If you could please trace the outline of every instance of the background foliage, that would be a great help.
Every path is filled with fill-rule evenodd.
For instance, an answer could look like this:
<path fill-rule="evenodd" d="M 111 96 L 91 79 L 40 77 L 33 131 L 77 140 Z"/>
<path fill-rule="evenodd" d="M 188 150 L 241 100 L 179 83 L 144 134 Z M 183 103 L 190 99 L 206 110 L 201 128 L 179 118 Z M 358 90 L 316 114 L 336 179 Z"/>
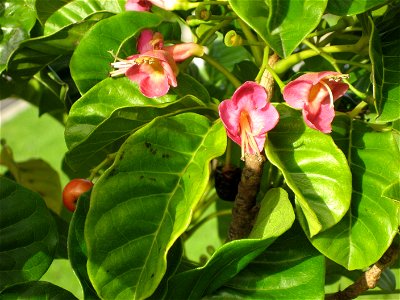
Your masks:
<path fill-rule="evenodd" d="M 53 261 L 68 259 L 81 285 L 83 297 L 89 299 L 144 299 L 259 298 L 319 299 L 348 285 L 384 254 L 391 244 L 398 244 L 399 200 L 400 50 L 399 1 L 279 0 L 240 0 L 191 2 L 192 8 L 182 7 L 170 12 L 153 5 L 151 12 L 125 12 L 123 0 L 5 0 L 0 3 L 0 99 L 19 97 L 36 106 L 40 115 L 48 115 L 64 129 L 65 145 L 56 149 L 64 154 L 61 173 L 43 159 L 18 160 L 20 148 L 31 150 L 28 144 L 11 149 L 7 141 L 2 140 L 0 190 L 0 298 L 37 297 L 74 298 L 73 292 L 51 283 L 45 274 Z M 281 116 L 278 125 L 268 133 L 265 149 L 266 159 L 258 200 L 260 210 L 249 238 L 225 242 L 232 204 L 220 199 L 214 187 L 215 168 L 228 162 L 242 168 L 239 148 L 228 140 L 218 114 L 218 104 L 229 97 L 242 82 L 260 80 L 267 58 L 274 52 L 281 58 L 270 70 L 275 75 L 275 89 L 271 100 Z M 136 84 L 125 77 L 109 78 L 114 58 L 109 51 L 121 58 L 134 54 L 139 33 L 146 27 L 161 32 L 167 42 L 176 44 L 187 37 L 207 48 L 204 58 L 189 59 L 179 65 L 178 85 L 161 98 L 146 98 Z M 348 93 L 335 103 L 336 114 L 331 135 L 306 127 L 300 111 L 291 108 L 283 101 L 281 90 L 284 85 L 304 72 L 317 72 L 327 70 L 350 74 Z M 61 192 L 67 178 L 91 178 L 95 184 L 93 190 L 81 196 L 73 215 L 62 207 Z M 398 291 L 398 264 L 385 271 L 372 295 L 395 297 Z M 49 133 L 32 130 L 33 139 L 44 140 Z M 243 40 L 234 44 L 226 37 L 233 32 Z M 19 140 L 30 141 L 23 132 L 16 130 Z M 3 138 L 14 129 L 4 126 Z"/>

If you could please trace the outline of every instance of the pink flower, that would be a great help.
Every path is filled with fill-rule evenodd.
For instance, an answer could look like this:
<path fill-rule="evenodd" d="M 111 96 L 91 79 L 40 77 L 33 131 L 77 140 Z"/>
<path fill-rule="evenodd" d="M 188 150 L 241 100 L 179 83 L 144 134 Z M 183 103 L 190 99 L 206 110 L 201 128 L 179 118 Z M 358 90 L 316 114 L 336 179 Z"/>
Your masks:
<path fill-rule="evenodd" d="M 259 154 L 263 150 L 267 132 L 276 126 L 279 120 L 279 115 L 276 109 L 267 100 L 267 94 L 265 89 L 260 85 L 255 82 L 248 81 L 241 85 L 234 93 L 231 99 L 222 101 L 219 106 L 219 114 L 224 125 L 227 131 L 227 135 L 235 142 L 241 146 L 242 150 L 242 160 L 245 156 L 245 153 L 254 154 Z"/>
<path fill-rule="evenodd" d="M 125 10 L 128 11 L 148 11 L 151 9 L 152 3 L 148 0 L 127 0 L 127 1 L 125 5 Z"/>
<path fill-rule="evenodd" d="M 163 36 L 159 32 L 154 33 L 150 30 L 143 30 L 138 40 L 137 48 L 139 53 L 128 57 L 124 60 L 120 60 L 111 64 L 116 70 L 109 73 L 113 77 L 124 73 L 129 79 L 138 83 L 141 92 L 148 97 L 159 97 L 165 95 L 169 90 L 170 86 L 177 87 L 176 77 L 179 71 L 176 62 L 179 62 L 193 55 L 200 56 L 204 53 L 202 46 L 192 43 L 186 43 L 168 46 L 164 46 Z"/>
<path fill-rule="evenodd" d="M 333 102 L 345 94 L 348 89 L 348 85 L 340 81 L 348 76 L 337 72 L 325 71 L 324 72 L 304 74 L 286 85 L 283 91 L 283 98 L 289 105 L 295 108 L 302 109 L 303 116 L 306 124 L 310 127 L 325 133 L 331 133 L 331 123 L 335 115 Z"/>

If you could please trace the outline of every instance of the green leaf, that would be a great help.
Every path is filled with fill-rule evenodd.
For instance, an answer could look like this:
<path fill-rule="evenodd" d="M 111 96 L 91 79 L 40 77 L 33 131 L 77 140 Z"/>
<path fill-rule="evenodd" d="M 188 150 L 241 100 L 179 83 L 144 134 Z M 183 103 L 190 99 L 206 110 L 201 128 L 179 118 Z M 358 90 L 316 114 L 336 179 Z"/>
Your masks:
<path fill-rule="evenodd" d="M 216 251 L 205 266 L 177 274 L 169 282 L 169 286 L 167 299 L 200 299 L 204 294 L 209 294 L 221 286 L 249 264 L 254 259 L 259 255 L 281 235 L 292 226 L 295 218 L 292 206 L 285 190 L 278 188 L 268 191 L 261 203 L 261 207 L 254 227 L 248 239 L 236 240 L 225 244 Z"/>
<path fill-rule="evenodd" d="M 157 15 L 145 12 L 135 12 L 131 11 L 122 13 L 101 21 L 89 31 L 81 41 L 71 59 L 70 67 L 72 76 L 81 94 L 85 93 L 92 87 L 109 76 L 109 73 L 112 69 L 110 65 L 114 60 L 113 56 L 108 52 L 111 51 L 117 56 L 124 58 L 136 52 L 135 48 L 135 44 L 132 40 L 132 37 L 139 33 L 142 29 L 154 27 L 161 23 L 161 18 Z"/>
<path fill-rule="evenodd" d="M 388 122 L 400 119 L 400 100 L 399 96 L 400 92 L 400 72 L 398 66 L 400 66 L 400 55 L 398 51 L 393 52 L 394 55 L 385 55 L 383 52 L 380 34 L 377 29 L 372 18 L 364 14 L 359 17 L 365 34 L 369 36 L 369 54 L 371 61 L 372 68 L 371 75 L 371 79 L 373 91 L 373 97 L 375 101 L 375 105 L 378 115 L 377 121 L 382 122 Z M 384 28 L 384 23 L 380 25 Z"/>
<path fill-rule="evenodd" d="M 398 165 L 390 162 L 400 161 L 400 154 L 391 131 L 383 132 L 376 131 L 366 123 L 356 120 L 351 122 L 347 116 L 342 115 L 335 118 L 334 127 L 334 139 L 339 141 L 343 151 L 347 153 L 353 177 L 353 189 L 351 207 L 343 219 L 335 226 L 311 238 L 312 244 L 327 257 L 350 270 L 366 268 L 377 261 L 389 247 L 398 229 L 398 216 L 400 208 L 394 201 L 383 196 L 385 189 L 398 180 L 400 174 Z"/>
<path fill-rule="evenodd" d="M 32 280 L 38 280 L 46 271 L 53 260 L 58 240 L 56 225 L 42 198 L 37 194 L 4 177 L 0 177 L 0 275 L 0 290 L 12 285 Z"/>
<path fill-rule="evenodd" d="M 60 214 L 62 206 L 61 187 L 60 179 L 58 174 L 48 163 L 41 159 L 33 159 L 23 162 L 15 162 L 13 156 L 11 149 L 8 145 L 2 145 L 0 160 L 0 164 L 6 166 L 14 177 L 16 182 L 27 188 L 40 194 L 48 207 L 52 209 L 55 213 Z"/>
<path fill-rule="evenodd" d="M 326 10 L 330 13 L 335 15 L 342 16 L 349 16 L 363 13 L 377 6 L 383 5 L 388 2 L 387 0 L 329 0 Z"/>
<path fill-rule="evenodd" d="M 60 287 L 49 282 L 41 281 L 32 281 L 12 286 L 3 291 L 0 296 L 1 299 L 13 300 L 14 299 L 49 299 L 60 300 L 67 299 L 72 300 L 77 299 L 72 293 Z"/>
<path fill-rule="evenodd" d="M 236 14 L 241 18 L 262 37 L 273 50 L 281 57 L 286 57 L 291 54 L 306 36 L 314 30 L 319 23 L 323 14 L 328 1 L 326 0 L 305 0 L 301 1 L 281 0 L 252 0 L 250 5 L 249 0 L 228 0 Z"/>
<path fill-rule="evenodd" d="M 5 69 L 7 61 L 12 52 L 16 49 L 21 42 L 29 37 L 30 31 L 34 25 L 36 20 L 36 15 L 34 7 L 34 0 L 2 0 L 0 7 L 0 33 L 3 33 L 0 37 L 0 73 Z"/>
<path fill-rule="evenodd" d="M 37 14 L 37 17 L 40 23 L 43 25 L 50 16 L 59 9 L 66 4 L 73 0 L 54 0 L 50 1 L 46 0 L 36 0 L 35 3 L 36 10 Z"/>
<path fill-rule="evenodd" d="M 99 124 L 80 142 L 75 144 L 66 154 L 65 159 L 68 165 L 76 172 L 84 172 L 93 168 L 105 159 L 108 154 L 116 152 L 122 144 L 133 132 L 142 127 L 155 118 L 164 115 L 172 115 L 187 112 L 197 112 L 206 115 L 211 115 L 215 118 L 219 117 L 216 112 L 207 107 L 195 97 L 187 96 L 172 103 L 159 104 L 155 105 L 138 105 L 130 107 L 123 107 L 115 110 L 109 117 Z M 66 135 L 76 132 L 80 134 L 85 132 L 79 128 L 87 125 L 82 123 L 69 126 L 71 122 L 67 122 Z M 84 122 L 86 117 L 91 117 L 89 115 L 82 115 L 80 120 Z M 75 118 L 76 116 L 73 112 L 70 117 Z M 140 92 L 135 89 L 137 94 Z M 114 96 L 114 104 L 115 102 L 115 94 Z M 90 92 L 85 95 L 91 94 Z"/>
<path fill-rule="evenodd" d="M 397 181 L 392 183 L 383 190 L 382 196 L 392 199 L 396 201 L 400 202 L 400 182 L 399 180 Z"/>
<path fill-rule="evenodd" d="M 44 27 L 44 35 L 48 35 L 58 31 L 64 27 L 72 24 L 77 23 L 83 20 L 92 14 L 98 12 L 102 11 L 102 12 L 106 11 L 112 13 L 118 13 L 122 12 L 121 6 L 118 0 L 73 0 L 60 8 L 51 15 L 47 20 Z"/>
<path fill-rule="evenodd" d="M 191 113 L 186 113 L 169 118 L 159 117 L 132 135 L 120 149 L 113 165 L 96 183 L 92 191 L 91 204 L 85 226 L 85 234 L 88 250 L 88 271 L 90 279 L 100 297 L 114 299 L 140 299 L 150 296 L 158 286 L 166 270 L 166 258 L 168 250 L 189 225 L 192 212 L 205 189 L 209 178 L 209 160 L 223 154 L 226 146 L 226 133 L 220 121 L 213 125 L 206 117 Z"/>
<path fill-rule="evenodd" d="M 301 231 L 300 226 L 292 226 L 290 230 L 280 237 L 267 249 L 236 276 L 209 298 L 213 299 L 323 299 L 324 295 L 325 261 L 325 257 L 315 250 Z"/>
<path fill-rule="evenodd" d="M 85 299 L 99 299 L 91 283 L 86 269 L 87 259 L 87 248 L 84 236 L 84 227 L 90 204 L 90 193 L 84 193 L 79 198 L 77 202 L 77 206 L 70 223 L 68 239 L 68 254 L 72 268 L 73 268 L 81 284 L 84 293 Z"/>
<path fill-rule="evenodd" d="M 88 137 L 91 132 L 105 120 L 111 116 L 113 112 L 120 108 L 136 106 L 158 106 L 167 103 L 172 102 L 176 100 L 176 96 L 172 95 L 167 95 L 157 98 L 147 98 L 139 91 L 136 84 L 125 77 L 116 79 L 114 78 L 107 78 L 93 88 L 78 100 L 71 108 L 67 122 L 65 136 L 66 144 L 69 150 Z"/>
<path fill-rule="evenodd" d="M 31 77 L 47 65 L 59 59 L 64 56 L 71 54 L 82 37 L 90 28 L 100 20 L 109 16 L 110 14 L 105 12 L 101 12 L 92 15 L 87 19 L 79 23 L 70 25 L 51 35 L 33 38 L 23 41 L 19 46 L 17 50 L 13 52 L 7 64 L 7 70 L 12 76 L 19 77 Z"/>
<path fill-rule="evenodd" d="M 333 226 L 343 217 L 349 208 L 351 196 L 351 175 L 346 158 L 342 152 L 335 144 L 331 137 L 305 125 L 301 113 L 283 104 L 278 104 L 277 108 L 280 114 L 280 120 L 277 126 L 268 133 L 268 139 L 265 146 L 266 154 L 271 163 L 278 167 L 283 174 L 287 184 L 296 195 L 296 209 L 303 212 L 304 220 L 307 224 L 306 229 L 312 236 Z"/>

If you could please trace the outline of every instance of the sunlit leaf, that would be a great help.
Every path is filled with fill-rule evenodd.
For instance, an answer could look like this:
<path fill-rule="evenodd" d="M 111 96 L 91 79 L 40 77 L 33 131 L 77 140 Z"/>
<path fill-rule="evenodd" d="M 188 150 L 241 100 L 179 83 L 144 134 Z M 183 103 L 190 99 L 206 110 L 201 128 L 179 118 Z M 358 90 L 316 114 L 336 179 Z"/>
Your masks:
<path fill-rule="evenodd" d="M 166 299 L 200 299 L 203 295 L 211 293 L 237 274 L 259 255 L 282 234 L 291 227 L 295 217 L 291 204 L 285 191 L 277 188 L 269 191 L 262 201 L 260 211 L 257 217 L 255 225 L 248 239 L 243 239 L 230 242 L 217 249 L 205 266 L 177 274 L 169 282 L 169 287 Z"/>
<path fill-rule="evenodd" d="M 260 35 L 279 56 L 284 57 L 289 56 L 307 35 L 314 30 L 320 21 L 328 1 L 326 0 L 304 0 L 300 1 L 282 0 L 228 0 L 236 14 L 241 17 L 244 21 Z"/>
<path fill-rule="evenodd" d="M 306 126 L 300 112 L 280 103 L 277 107 L 280 114 L 280 120 L 277 126 L 269 133 L 265 148 L 268 159 L 281 170 L 288 186 L 292 189 L 296 196 L 296 207 L 298 212 L 302 211 L 307 223 L 306 229 L 312 236 L 333 226 L 343 217 L 349 208 L 351 196 L 351 175 L 346 158 L 343 153 L 335 144 L 330 136 Z"/>
<path fill-rule="evenodd" d="M 91 203 L 85 226 L 85 233 L 88 250 L 88 271 L 90 279 L 101 298 L 121 299 L 144 298 L 149 296 L 154 292 L 166 271 L 166 258 L 168 250 L 189 225 L 191 215 L 207 184 L 209 177 L 209 160 L 224 153 L 226 145 L 226 134 L 221 122 L 213 124 L 203 116 L 191 113 L 187 113 L 168 118 L 159 117 L 132 135 L 120 149 L 114 163 L 95 184 L 92 192 Z"/>
<path fill-rule="evenodd" d="M 382 196 L 385 189 L 399 179 L 400 171 L 397 164 L 389 162 L 400 161 L 400 153 L 391 131 L 376 131 L 366 123 L 356 120 L 352 122 L 345 116 L 339 116 L 335 118 L 334 139 L 339 142 L 343 150 L 347 155 L 353 177 L 353 187 L 351 207 L 343 219 L 335 226 L 311 238 L 312 244 L 327 257 L 350 270 L 365 268 L 379 260 L 390 245 L 398 230 L 398 216 L 400 208 L 393 200 Z"/>
<path fill-rule="evenodd" d="M 63 6 L 52 14 L 46 21 L 44 28 L 44 35 L 48 35 L 53 33 L 68 25 L 80 22 L 86 18 L 90 15 L 94 13 L 102 11 L 106 11 L 112 13 L 119 13 L 122 11 L 120 3 L 123 1 L 117 0 L 73 0 Z"/>
<path fill-rule="evenodd" d="M 326 10 L 330 13 L 335 15 L 344 16 L 349 16 L 359 14 L 367 11 L 375 7 L 375 6 L 379 6 L 384 4 L 388 2 L 387 0 L 350 0 L 352 1 L 346 0 L 329 0 Z"/>
<path fill-rule="evenodd" d="M 71 140 L 75 134 L 79 134 L 75 137 L 82 140 L 75 142 L 66 155 L 65 159 L 69 166 L 77 172 L 83 172 L 91 169 L 105 159 L 107 155 L 117 151 L 126 138 L 136 130 L 142 127 L 155 118 L 162 115 L 172 115 L 190 111 L 218 117 L 216 111 L 205 106 L 205 104 L 196 98 L 190 96 L 186 96 L 172 103 L 143 104 L 139 103 L 136 105 L 122 107 L 114 110 L 111 115 L 98 124 L 93 127 L 91 132 L 85 131 L 89 128 L 87 122 L 91 122 L 91 114 L 94 113 L 93 107 L 99 107 L 99 103 L 97 93 L 91 93 L 102 84 L 98 84 L 93 90 L 87 93 L 79 103 L 72 108 L 66 129 L 66 139 Z M 129 91 L 126 91 L 127 98 L 120 98 L 120 103 L 125 102 L 131 98 L 132 103 L 137 102 L 134 98 L 138 94 L 138 100 L 144 98 L 135 86 L 129 85 Z M 110 100 L 115 106 L 118 105 L 118 95 L 110 94 Z M 121 86 L 117 85 L 119 94 L 121 94 Z M 84 107 L 82 102 L 86 102 L 83 110 L 77 107 Z M 114 81 L 108 81 L 112 85 Z M 73 123 L 76 119 L 79 123 Z M 114 89 L 115 85 L 109 88 Z"/>
<path fill-rule="evenodd" d="M 131 11 L 122 13 L 104 20 L 95 25 L 85 36 L 81 41 L 71 59 L 70 67 L 72 76 L 81 94 L 83 94 L 96 84 L 109 76 L 109 73 L 112 69 L 110 65 L 115 59 L 108 51 L 113 51 L 113 54 L 121 58 L 125 58 L 130 55 L 136 52 L 136 45 L 131 38 L 138 34 L 142 29 L 155 27 L 161 23 L 160 17 L 154 14 L 143 12 L 135 12 Z"/>
<path fill-rule="evenodd" d="M 324 296 L 325 257 L 315 250 L 301 231 L 301 227 L 296 224 L 287 232 L 280 237 L 258 257 L 254 260 L 243 270 L 214 294 L 207 299 L 322 299 Z"/>
<path fill-rule="evenodd" d="M 8 58 L 23 40 L 29 38 L 29 34 L 36 21 L 36 16 L 34 6 L 34 0 L 3 0 L 0 4 L 0 34 L 1 32 L 0 41 L 0 73 L 5 69 Z"/>
<path fill-rule="evenodd" d="M 54 221 L 43 200 L 39 195 L 4 177 L 0 177 L 0 274 L 0 290 L 12 285 L 32 280 L 38 280 L 46 271 L 52 262 L 58 242 L 57 230 Z"/>

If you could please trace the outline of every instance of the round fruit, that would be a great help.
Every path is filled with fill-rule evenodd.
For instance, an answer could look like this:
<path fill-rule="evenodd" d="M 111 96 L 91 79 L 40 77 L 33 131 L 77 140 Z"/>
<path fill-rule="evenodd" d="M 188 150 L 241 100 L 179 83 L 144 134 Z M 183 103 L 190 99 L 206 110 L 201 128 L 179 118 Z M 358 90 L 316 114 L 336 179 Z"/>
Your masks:
<path fill-rule="evenodd" d="M 78 199 L 82 194 L 86 192 L 92 188 L 93 184 L 91 181 L 84 179 L 73 179 L 64 187 L 63 194 L 63 202 L 65 207 L 69 210 L 73 212 L 76 208 L 76 203 Z"/>

